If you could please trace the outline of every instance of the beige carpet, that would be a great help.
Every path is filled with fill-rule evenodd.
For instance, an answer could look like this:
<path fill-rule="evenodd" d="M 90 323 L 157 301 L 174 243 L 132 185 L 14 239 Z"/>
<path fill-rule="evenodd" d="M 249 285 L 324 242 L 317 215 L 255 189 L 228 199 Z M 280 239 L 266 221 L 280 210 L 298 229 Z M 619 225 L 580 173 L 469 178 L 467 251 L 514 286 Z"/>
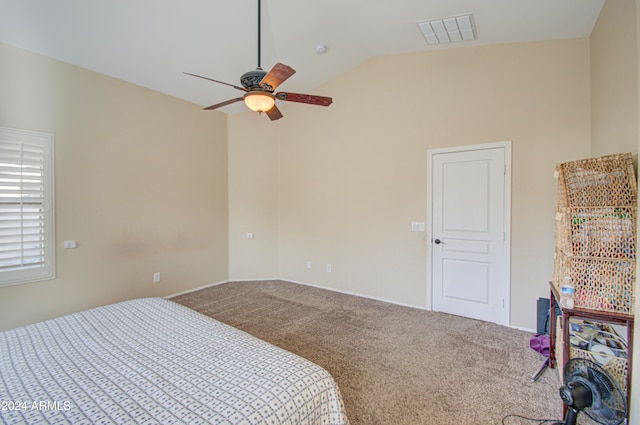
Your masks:
<path fill-rule="evenodd" d="M 563 405 L 557 393 L 560 382 L 557 370 L 547 370 L 536 383 L 529 381 L 544 359 L 529 347 L 529 333 L 493 324 L 440 313 L 434 313 L 282 281 L 234 282 L 212 287 L 173 298 L 177 302 L 306 358 L 322 366 L 332 374 L 341 390 L 351 425 L 480 424 L 500 424 L 504 415 L 515 414 L 536 418 L 560 418 Z M 533 423 L 510 417 L 505 423 L 511 425 Z"/>

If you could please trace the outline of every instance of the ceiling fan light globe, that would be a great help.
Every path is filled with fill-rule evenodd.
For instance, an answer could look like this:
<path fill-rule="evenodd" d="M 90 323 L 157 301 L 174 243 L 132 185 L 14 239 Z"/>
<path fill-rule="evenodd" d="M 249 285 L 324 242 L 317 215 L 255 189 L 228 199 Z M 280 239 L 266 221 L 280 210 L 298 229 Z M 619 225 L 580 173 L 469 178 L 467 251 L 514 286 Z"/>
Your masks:
<path fill-rule="evenodd" d="M 262 92 L 249 92 L 244 97 L 244 101 L 247 106 L 252 110 L 256 112 L 265 112 L 269 110 L 274 106 L 275 102 L 274 96 L 268 93 Z"/>

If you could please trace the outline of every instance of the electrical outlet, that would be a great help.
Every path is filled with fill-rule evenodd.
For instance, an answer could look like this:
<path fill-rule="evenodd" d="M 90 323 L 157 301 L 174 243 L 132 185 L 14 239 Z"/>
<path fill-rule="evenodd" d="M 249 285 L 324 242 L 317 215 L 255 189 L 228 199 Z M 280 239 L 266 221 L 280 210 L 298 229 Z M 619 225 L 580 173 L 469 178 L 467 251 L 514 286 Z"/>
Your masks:
<path fill-rule="evenodd" d="M 160 272 L 155 272 L 153 275 L 153 282 L 156 283 L 160 282 L 161 278 L 161 276 Z"/>
<path fill-rule="evenodd" d="M 331 264 L 326 264 L 326 272 L 330 272 L 332 271 L 332 267 Z"/>
<path fill-rule="evenodd" d="M 74 240 L 65 240 L 64 243 L 64 249 L 75 249 L 77 246 L 77 242 Z"/>
<path fill-rule="evenodd" d="M 307 261 L 306 263 L 306 267 L 307 269 L 311 269 L 312 266 L 311 261 Z"/>

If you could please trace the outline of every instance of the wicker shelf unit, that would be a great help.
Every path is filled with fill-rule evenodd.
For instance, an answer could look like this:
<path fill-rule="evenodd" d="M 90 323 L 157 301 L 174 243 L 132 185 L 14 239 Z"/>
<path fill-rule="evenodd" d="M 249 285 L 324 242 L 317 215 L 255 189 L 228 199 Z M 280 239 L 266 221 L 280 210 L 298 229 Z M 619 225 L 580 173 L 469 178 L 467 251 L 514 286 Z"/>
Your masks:
<path fill-rule="evenodd" d="M 551 325 L 551 367 L 555 367 L 556 359 L 560 359 L 562 368 L 571 357 L 585 357 L 595 361 L 590 351 L 577 349 L 570 344 L 569 329 L 571 318 L 623 325 L 627 327 L 627 341 L 628 351 L 625 358 L 612 359 L 604 366 L 616 379 L 622 388 L 630 394 L 630 380 L 633 337 L 636 270 L 637 208 L 637 184 L 631 153 L 625 153 L 562 163 L 555 168 L 558 182 L 558 198 L 556 214 L 554 269 L 551 292 L 552 307 L 558 298 L 562 284 L 570 279 L 575 289 L 573 309 L 561 308 L 563 314 L 560 330 Z M 555 308 L 551 307 L 551 323 L 555 324 Z"/>
<path fill-rule="evenodd" d="M 574 307 L 633 315 L 636 262 L 637 186 L 631 153 L 587 159 L 559 164 L 556 170 L 558 181 L 558 199 L 556 215 L 556 240 L 553 283 L 558 292 L 566 278 L 570 278 L 575 288 Z"/>

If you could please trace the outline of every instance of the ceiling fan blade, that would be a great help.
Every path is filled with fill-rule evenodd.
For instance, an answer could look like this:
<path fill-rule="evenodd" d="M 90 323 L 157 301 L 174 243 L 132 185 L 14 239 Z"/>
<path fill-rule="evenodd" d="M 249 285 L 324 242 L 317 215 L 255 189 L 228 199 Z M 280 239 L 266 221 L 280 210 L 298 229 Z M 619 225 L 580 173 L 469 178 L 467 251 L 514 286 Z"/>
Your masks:
<path fill-rule="evenodd" d="M 228 100 L 227 101 L 212 105 L 202 109 L 207 110 L 212 110 L 220 108 L 243 100 L 243 97 L 238 97 L 240 98 L 236 98 Z"/>
<path fill-rule="evenodd" d="M 220 81 L 206 77 L 184 72 L 184 74 L 188 75 L 207 80 L 215 82 L 229 86 L 242 91 L 248 91 L 246 88 L 238 86 L 228 83 Z"/>
<path fill-rule="evenodd" d="M 273 67 L 263 78 L 260 83 L 260 86 L 265 89 L 271 91 L 275 90 L 276 88 L 294 74 L 296 71 L 290 67 L 281 63 L 276 63 Z"/>
<path fill-rule="evenodd" d="M 332 98 L 330 97 L 319 96 L 306 94 L 302 94 L 286 92 L 280 92 L 275 95 L 277 99 L 287 101 L 303 103 L 321 106 L 329 106 L 332 102 Z"/>
<path fill-rule="evenodd" d="M 270 119 L 271 121 L 277 120 L 283 117 L 283 116 L 279 109 L 274 105 L 272 108 L 265 112 Z"/>

